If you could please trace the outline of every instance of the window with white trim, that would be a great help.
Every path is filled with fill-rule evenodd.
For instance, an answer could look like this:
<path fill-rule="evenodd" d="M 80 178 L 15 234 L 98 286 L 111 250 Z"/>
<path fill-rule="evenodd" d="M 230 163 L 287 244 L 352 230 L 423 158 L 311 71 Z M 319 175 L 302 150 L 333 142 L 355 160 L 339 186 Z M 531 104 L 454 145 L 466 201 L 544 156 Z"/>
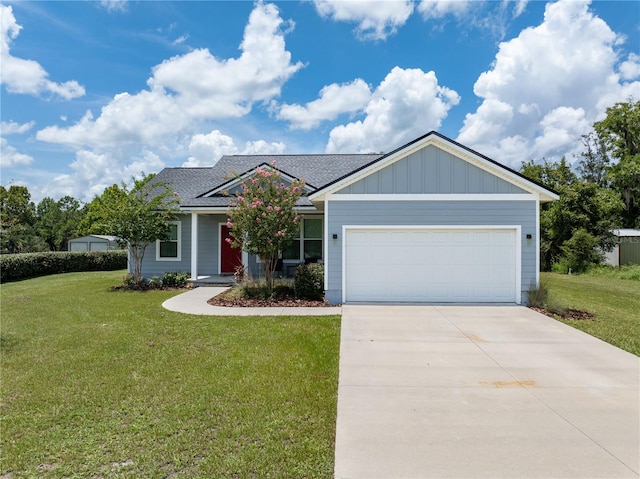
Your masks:
<path fill-rule="evenodd" d="M 323 253 L 322 239 L 323 237 L 323 219 L 320 217 L 316 218 L 305 218 L 301 220 L 300 231 L 298 236 L 292 242 L 289 247 L 282 252 L 282 258 L 285 260 L 308 261 L 306 260 L 314 261 L 322 259 Z"/>
<path fill-rule="evenodd" d="M 156 240 L 156 261 L 181 261 L 181 222 L 169 222 L 170 229 L 168 239 L 164 240 Z"/>

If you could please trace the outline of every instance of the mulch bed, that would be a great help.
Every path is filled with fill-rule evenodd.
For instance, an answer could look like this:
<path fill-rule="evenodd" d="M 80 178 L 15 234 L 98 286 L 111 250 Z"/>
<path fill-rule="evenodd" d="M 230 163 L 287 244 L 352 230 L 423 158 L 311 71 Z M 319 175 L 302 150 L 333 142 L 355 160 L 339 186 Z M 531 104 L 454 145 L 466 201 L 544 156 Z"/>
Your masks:
<path fill-rule="evenodd" d="M 208 304 L 216 306 L 235 307 L 326 307 L 337 306 L 328 304 L 325 299 L 321 301 L 315 300 L 310 300 L 300 299 L 293 297 L 284 297 L 273 299 L 259 299 L 236 297 L 225 292 L 208 300 Z"/>
<path fill-rule="evenodd" d="M 546 315 L 553 318 L 559 318 L 567 320 L 590 320 L 594 319 L 595 315 L 589 312 L 570 308 L 564 310 L 560 312 L 552 312 L 542 308 L 530 308 L 538 312 Z"/>

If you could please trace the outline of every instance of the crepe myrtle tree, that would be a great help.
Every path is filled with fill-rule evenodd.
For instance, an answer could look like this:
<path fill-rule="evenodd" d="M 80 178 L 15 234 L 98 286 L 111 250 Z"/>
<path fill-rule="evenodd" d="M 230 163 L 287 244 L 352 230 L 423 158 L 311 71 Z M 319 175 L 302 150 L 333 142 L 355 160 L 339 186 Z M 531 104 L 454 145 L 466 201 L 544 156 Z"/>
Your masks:
<path fill-rule="evenodd" d="M 257 255 L 262 263 L 266 282 L 266 287 L 269 294 L 273 291 L 274 279 L 274 271 L 281 251 L 287 247 L 298 234 L 300 217 L 294 210 L 294 206 L 303 193 L 304 180 L 295 180 L 288 185 L 284 183 L 274 161 L 270 167 L 256 167 L 253 175 L 242 180 L 241 191 L 235 194 L 231 201 L 231 208 L 228 215 L 227 226 L 230 230 L 230 237 L 226 240 L 234 247 L 238 247 L 251 254 Z"/>
<path fill-rule="evenodd" d="M 155 174 L 145 175 L 139 180 L 133 179 L 133 187 L 123 182 L 121 186 L 115 184 L 105 189 L 102 195 L 98 196 L 91 202 L 87 216 L 84 221 L 84 225 L 88 233 L 113 235 L 118 237 L 126 244 L 133 268 L 132 277 L 134 284 L 138 286 L 142 284 L 143 280 L 141 271 L 142 263 L 147 246 L 157 240 L 164 240 L 169 238 L 170 230 L 170 221 L 175 220 L 179 201 L 177 194 L 168 188 L 166 184 L 153 181 Z"/>

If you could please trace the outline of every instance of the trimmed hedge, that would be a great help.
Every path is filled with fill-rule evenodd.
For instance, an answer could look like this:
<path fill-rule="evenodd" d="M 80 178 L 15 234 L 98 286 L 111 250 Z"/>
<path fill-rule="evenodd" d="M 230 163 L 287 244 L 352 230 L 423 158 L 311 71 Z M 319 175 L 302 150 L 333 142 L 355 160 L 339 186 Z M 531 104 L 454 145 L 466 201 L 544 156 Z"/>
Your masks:
<path fill-rule="evenodd" d="M 123 269 L 127 269 L 127 252 L 123 250 L 112 250 L 108 251 L 80 252 L 54 252 L 11 254 L 0 255 L 0 283 L 48 275 L 71 272 L 100 271 L 107 271 Z"/>

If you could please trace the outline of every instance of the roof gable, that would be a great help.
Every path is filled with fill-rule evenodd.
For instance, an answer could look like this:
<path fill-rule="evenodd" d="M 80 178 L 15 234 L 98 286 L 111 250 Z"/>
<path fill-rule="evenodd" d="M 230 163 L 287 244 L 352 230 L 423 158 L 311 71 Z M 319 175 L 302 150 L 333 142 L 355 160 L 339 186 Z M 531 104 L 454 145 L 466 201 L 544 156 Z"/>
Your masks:
<path fill-rule="evenodd" d="M 243 181 L 256 175 L 258 169 L 273 171 L 279 173 L 283 183 L 288 186 L 295 180 L 300 180 L 275 167 L 275 163 L 271 165 L 265 163 L 261 163 L 255 167 L 241 174 L 237 175 L 233 178 L 219 185 L 213 189 L 198 196 L 199 197 L 210 197 L 217 195 L 229 196 L 241 191 Z M 305 184 L 304 192 L 308 193 L 316 189 L 313 185 Z"/>
<path fill-rule="evenodd" d="M 194 208 L 201 209 L 205 208 L 224 209 L 229 205 L 230 197 L 215 193 L 227 189 L 231 194 L 234 190 L 234 182 L 239 172 L 251 172 L 259 165 L 276 163 L 276 168 L 288 177 L 304 179 L 311 189 L 321 187 L 379 158 L 381 154 L 306 154 L 302 155 L 239 155 L 223 156 L 213 167 L 191 167 L 165 168 L 156 176 L 155 181 L 167 184 L 180 198 L 180 209 L 187 210 Z M 313 207 L 306 197 L 300 200 L 306 206 Z"/>
<path fill-rule="evenodd" d="M 503 179 L 444 150 L 432 143 L 404 157 L 337 191 L 338 194 L 520 194 L 530 193 L 517 186 Z"/>
<path fill-rule="evenodd" d="M 551 201 L 558 198 L 557 194 L 545 187 L 534 182 L 515 171 L 456 142 L 433 131 L 385 155 L 329 184 L 317 190 L 309 197 L 314 202 L 323 200 L 328 194 L 371 193 L 417 193 L 419 189 L 428 194 L 438 192 L 451 194 L 480 193 L 528 193 L 536 195 L 543 201 Z M 415 177 L 407 175 L 406 185 L 403 184 L 404 167 L 418 169 L 417 163 L 421 164 L 420 175 Z M 394 170 L 394 163 L 399 163 Z M 395 180 L 397 172 L 399 179 Z"/>

